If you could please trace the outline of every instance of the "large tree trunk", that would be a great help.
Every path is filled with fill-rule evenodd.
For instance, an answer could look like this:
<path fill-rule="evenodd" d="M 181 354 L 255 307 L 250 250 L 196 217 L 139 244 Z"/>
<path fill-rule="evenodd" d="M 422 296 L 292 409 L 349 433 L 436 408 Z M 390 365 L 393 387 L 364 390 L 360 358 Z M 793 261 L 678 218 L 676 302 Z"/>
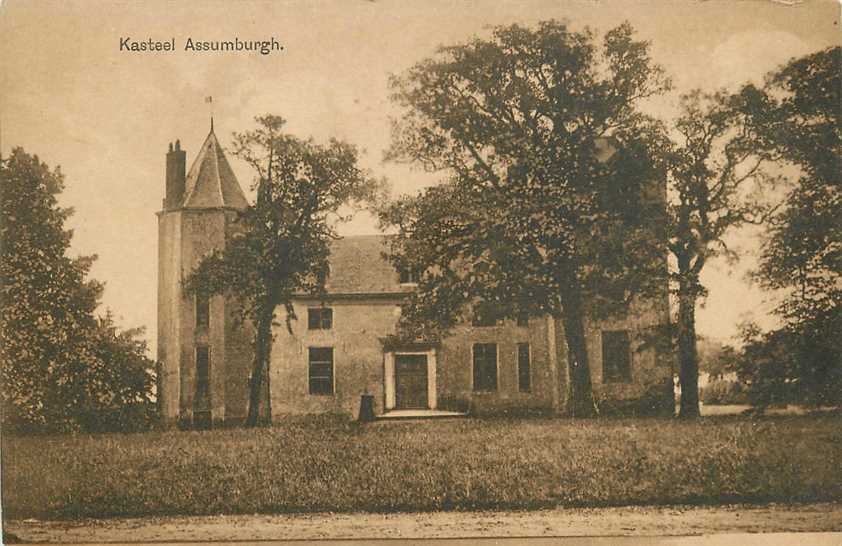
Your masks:
<path fill-rule="evenodd" d="M 271 354 L 272 332 L 272 327 L 275 305 L 266 305 L 260 309 L 258 313 L 254 343 L 254 357 L 252 373 L 250 384 L 248 412 L 245 427 L 255 427 L 260 423 L 261 402 L 267 390 L 264 385 L 268 386 L 269 362 Z M 264 408 L 264 420 L 268 425 L 271 421 L 271 394 L 267 392 L 266 401 L 266 408 Z"/>
<path fill-rule="evenodd" d="M 561 296 L 564 329 L 567 351 L 569 373 L 568 396 L 568 411 L 572 417 L 592 417 L 595 413 L 595 409 L 590 372 L 584 324 L 584 312 L 581 292 L 577 277 L 574 273 L 569 273 L 563 285 Z"/>
<path fill-rule="evenodd" d="M 681 391 L 679 417 L 689 419 L 699 417 L 700 413 L 699 400 L 698 377 L 699 373 L 696 340 L 695 317 L 695 309 L 696 297 L 688 290 L 680 290 L 679 297 L 678 328 L 679 376 Z"/>

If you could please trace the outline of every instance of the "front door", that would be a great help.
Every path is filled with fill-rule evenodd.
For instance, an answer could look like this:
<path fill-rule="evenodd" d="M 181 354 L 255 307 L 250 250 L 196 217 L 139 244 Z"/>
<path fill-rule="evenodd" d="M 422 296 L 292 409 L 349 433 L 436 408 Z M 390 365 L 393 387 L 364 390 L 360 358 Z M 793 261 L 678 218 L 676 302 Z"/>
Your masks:
<path fill-rule="evenodd" d="M 395 379 L 396 409 L 428 409 L 427 355 L 405 355 L 397 354 L 395 358 Z"/>

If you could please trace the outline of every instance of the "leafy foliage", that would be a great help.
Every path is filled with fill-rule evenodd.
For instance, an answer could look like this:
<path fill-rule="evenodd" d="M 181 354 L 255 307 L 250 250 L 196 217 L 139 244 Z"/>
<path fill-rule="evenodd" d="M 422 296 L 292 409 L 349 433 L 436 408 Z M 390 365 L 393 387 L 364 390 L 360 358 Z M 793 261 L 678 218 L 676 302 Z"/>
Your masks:
<path fill-rule="evenodd" d="M 814 329 L 802 330 L 783 328 L 764 333 L 754 324 L 744 325 L 742 329 L 743 346 L 736 361 L 736 369 L 739 381 L 744 385 L 751 402 L 761 412 L 772 405 L 793 404 L 812 406 L 842 406 L 842 367 L 840 363 L 840 353 L 835 349 L 833 339 L 842 323 L 837 316 L 835 322 L 825 322 L 826 329 L 822 331 Z"/>
<path fill-rule="evenodd" d="M 701 391 L 701 396 L 702 400 L 705 405 L 740 405 L 747 404 L 749 401 L 744 385 L 738 381 L 723 379 L 717 379 L 707 384 Z"/>
<path fill-rule="evenodd" d="M 410 336 L 440 336 L 473 306 L 493 307 L 500 317 L 547 313 L 564 318 L 572 383 L 572 412 L 583 416 L 594 411 L 582 321 L 587 312 L 623 310 L 633 295 L 663 285 L 663 235 L 654 230 L 663 202 L 656 181 L 662 178 L 655 152 L 662 139 L 658 125 L 637 111 L 637 103 L 670 87 L 661 68 L 649 60 L 647 43 L 634 41 L 632 28 L 626 24 L 607 32 L 599 48 L 591 31 L 572 32 L 563 24 L 548 20 L 531 29 L 515 25 L 493 29 L 491 37 L 440 49 L 436 57 L 421 62 L 391 81 L 395 99 L 406 112 L 394 125 L 389 160 L 409 162 L 444 175 L 442 183 L 415 197 L 405 197 L 381 214 L 384 223 L 398 229 L 389 254 L 397 266 L 423 272 L 418 289 L 404 310 L 402 324 Z"/>
<path fill-rule="evenodd" d="M 725 375 L 734 372 L 734 362 L 736 358 L 736 350 L 732 346 L 723 344 L 713 339 L 708 338 L 704 336 L 697 336 L 697 342 L 699 365 L 699 372 L 708 374 L 711 379 L 722 379 Z"/>
<path fill-rule="evenodd" d="M 68 253 L 72 232 L 63 227 L 72 210 L 58 207 L 57 196 L 63 189 L 63 178 L 59 169 L 51 170 L 37 158 L 18 148 L 0 163 L 0 203 L 3 221 L 0 231 L 2 239 L 2 296 L 0 300 L 0 355 L 1 359 L 3 423 L 5 427 L 30 430 L 79 430 L 140 428 L 149 425 L 152 409 L 151 392 L 153 363 L 145 355 L 145 343 L 136 340 L 137 330 L 118 332 L 110 315 L 100 319 L 94 315 L 103 285 L 86 277 L 94 257 L 69 258 Z"/>
<path fill-rule="evenodd" d="M 788 290 L 788 296 L 778 312 L 789 324 L 808 323 L 842 313 L 842 213 L 842 122 L 840 118 L 842 78 L 842 48 L 836 47 L 795 60 L 771 76 L 764 91 L 749 89 L 755 99 L 753 121 L 766 136 L 768 146 L 799 167 L 802 175 L 787 196 L 785 208 L 775 217 L 761 257 L 761 266 L 755 276 L 765 288 Z"/>
<path fill-rule="evenodd" d="M 277 116 L 267 115 L 256 118 L 258 129 L 235 135 L 232 153 L 251 166 L 255 173 L 256 203 L 246 208 L 239 216 L 239 234 L 226 243 L 225 248 L 206 256 L 184 283 L 189 292 L 202 290 L 212 294 L 227 293 L 243 303 L 243 317 L 255 325 L 255 358 L 252 371 L 248 423 L 251 427 L 257 423 L 264 378 L 268 372 L 272 335 L 271 331 L 276 309 L 279 305 L 285 309 L 287 328 L 296 318 L 291 300 L 297 292 L 321 293 L 328 269 L 329 242 L 337 237 L 336 224 L 346 220 L 363 204 L 382 198 L 383 183 L 372 178 L 357 165 L 358 152 L 352 145 L 332 139 L 325 145 L 317 144 L 311 139 L 303 140 L 282 132 L 286 120 Z M 269 407 L 263 409 L 271 419 Z"/>
<path fill-rule="evenodd" d="M 763 334 L 754 328 L 744 334 L 748 343 L 744 353 L 743 374 L 762 403 L 782 398 L 800 403 L 839 405 L 842 388 L 842 267 L 842 123 L 839 116 L 842 105 L 842 48 L 834 47 L 794 60 L 768 78 L 766 86 L 761 90 L 749 86 L 743 92 L 747 117 L 765 147 L 800 169 L 800 177 L 790 189 L 784 201 L 785 206 L 772 220 L 755 277 L 763 287 L 784 292 L 784 300 L 776 311 L 784 321 L 783 328 Z"/>

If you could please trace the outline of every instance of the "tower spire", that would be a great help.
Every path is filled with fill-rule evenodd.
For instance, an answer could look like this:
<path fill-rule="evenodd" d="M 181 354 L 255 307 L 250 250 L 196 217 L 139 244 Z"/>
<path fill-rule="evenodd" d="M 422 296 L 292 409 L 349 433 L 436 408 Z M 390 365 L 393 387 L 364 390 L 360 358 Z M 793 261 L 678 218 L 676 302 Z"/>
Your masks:
<path fill-rule="evenodd" d="M 211 133 L 214 132 L 214 120 L 212 115 L 211 114 L 210 121 L 210 131 Z"/>

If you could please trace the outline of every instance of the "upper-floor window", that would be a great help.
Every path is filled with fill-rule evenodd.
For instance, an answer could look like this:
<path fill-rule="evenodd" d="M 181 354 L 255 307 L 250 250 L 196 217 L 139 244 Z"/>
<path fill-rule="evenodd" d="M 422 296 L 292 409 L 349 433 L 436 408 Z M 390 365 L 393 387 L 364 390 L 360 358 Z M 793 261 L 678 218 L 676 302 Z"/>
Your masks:
<path fill-rule="evenodd" d="M 472 318 L 472 325 L 476 327 L 488 327 L 497 325 L 500 317 L 498 312 L 491 305 L 485 304 L 475 305 L 473 309 Z"/>
<path fill-rule="evenodd" d="M 332 309 L 330 308 L 320 307 L 322 308 L 308 308 L 308 329 L 312 330 L 325 329 L 332 329 Z"/>
<path fill-rule="evenodd" d="M 497 391 L 497 345 L 494 343 L 476 343 L 473 347 L 473 391 Z"/>
<path fill-rule="evenodd" d="M 602 331 L 602 340 L 603 382 L 631 382 L 631 349 L 628 331 Z"/>
<path fill-rule="evenodd" d="M 399 282 L 402 284 L 417 284 L 420 279 L 420 274 L 416 267 L 406 266 L 408 267 L 402 267 L 398 269 L 399 273 Z"/>
<path fill-rule="evenodd" d="M 209 323 L 210 299 L 209 294 L 205 291 L 199 291 L 196 295 L 196 327 L 208 327 Z"/>
<path fill-rule="evenodd" d="M 316 271 L 316 280 L 319 285 L 323 287 L 326 285 L 328 278 L 330 274 L 330 268 L 329 264 L 322 268 L 321 268 Z"/>

